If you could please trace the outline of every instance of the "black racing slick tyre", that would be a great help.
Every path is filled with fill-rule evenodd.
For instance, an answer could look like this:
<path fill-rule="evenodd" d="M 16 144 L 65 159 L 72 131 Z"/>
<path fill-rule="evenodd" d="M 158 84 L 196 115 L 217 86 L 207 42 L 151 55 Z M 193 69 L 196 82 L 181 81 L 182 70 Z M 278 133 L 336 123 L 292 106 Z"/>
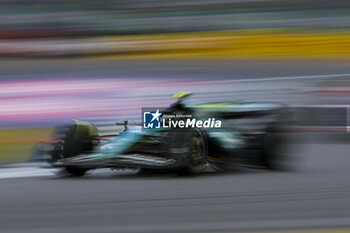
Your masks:
<path fill-rule="evenodd" d="M 287 147 L 289 143 L 288 140 L 288 133 L 283 128 L 279 127 L 270 127 L 266 133 L 263 138 L 262 153 L 262 165 L 268 169 L 272 170 L 281 171 L 288 169 L 286 163 L 288 158 L 287 151 Z"/>
<path fill-rule="evenodd" d="M 87 169 L 82 168 L 75 166 L 67 166 L 66 168 L 65 166 L 65 171 L 69 173 L 70 175 L 80 177 L 84 175 L 85 175 L 85 173 L 89 170 Z"/>
<path fill-rule="evenodd" d="M 208 146 L 207 139 L 205 133 L 201 130 L 197 128 L 174 128 L 170 133 L 170 137 L 169 148 L 171 157 L 179 159 L 181 164 L 178 170 L 178 174 L 183 175 L 198 175 L 202 173 L 205 168 L 207 164 Z"/>
<path fill-rule="evenodd" d="M 86 125 L 70 125 L 63 139 L 63 148 L 62 152 L 63 158 L 68 158 L 85 153 L 89 152 L 92 150 L 92 146 L 91 133 Z"/>
<path fill-rule="evenodd" d="M 68 127 L 68 128 L 63 138 L 62 153 L 62 158 L 67 159 L 82 154 L 91 152 L 93 146 L 91 138 L 92 136 L 92 125 L 82 125 L 76 124 Z M 82 176 L 86 173 L 87 169 L 77 166 L 66 166 L 65 171 L 74 176 Z"/>

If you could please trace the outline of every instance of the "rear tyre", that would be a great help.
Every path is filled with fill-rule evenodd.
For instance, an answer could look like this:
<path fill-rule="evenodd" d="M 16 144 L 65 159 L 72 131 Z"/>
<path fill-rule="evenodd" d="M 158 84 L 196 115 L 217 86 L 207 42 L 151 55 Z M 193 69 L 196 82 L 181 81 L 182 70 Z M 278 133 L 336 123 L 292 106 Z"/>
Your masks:
<path fill-rule="evenodd" d="M 288 141 L 287 132 L 280 127 L 270 127 L 264 137 L 263 141 L 262 152 L 262 165 L 267 168 L 273 170 L 280 171 L 287 170 L 287 166 L 286 163 L 288 158 L 287 153 L 287 149 Z"/>
<path fill-rule="evenodd" d="M 181 167 L 178 171 L 178 175 L 197 175 L 201 174 L 207 165 L 208 145 L 205 133 L 201 130 L 197 128 L 185 128 L 187 129 L 180 128 L 176 128 L 171 132 L 170 141 L 170 152 L 172 157 L 181 158 Z"/>

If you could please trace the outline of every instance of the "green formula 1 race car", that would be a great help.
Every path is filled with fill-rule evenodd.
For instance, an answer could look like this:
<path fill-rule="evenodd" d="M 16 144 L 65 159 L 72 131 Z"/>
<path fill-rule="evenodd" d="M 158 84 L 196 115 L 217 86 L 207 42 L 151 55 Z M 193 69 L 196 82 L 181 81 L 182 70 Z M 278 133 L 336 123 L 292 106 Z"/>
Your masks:
<path fill-rule="evenodd" d="M 151 115 L 147 125 L 144 121 L 142 125 L 128 125 L 127 121 L 117 122 L 121 129 L 102 135 L 98 128 L 87 122 L 74 121 L 76 123 L 67 127 L 57 128 L 54 138 L 50 142 L 49 150 L 45 151 L 47 161 L 54 167 L 62 167 L 72 175 L 81 176 L 90 169 L 105 168 L 117 169 L 122 168 L 138 168 L 148 170 L 163 170 L 192 175 L 202 173 L 205 169 L 220 170 L 230 170 L 240 166 L 245 166 L 275 169 L 280 169 L 284 156 L 284 152 L 287 141 L 285 126 L 290 113 L 286 106 L 278 103 L 256 102 L 232 102 L 208 103 L 191 105 L 186 102 L 191 93 L 187 92 L 183 92 L 173 95 L 179 99 L 167 109 L 154 111 L 143 112 Z"/>

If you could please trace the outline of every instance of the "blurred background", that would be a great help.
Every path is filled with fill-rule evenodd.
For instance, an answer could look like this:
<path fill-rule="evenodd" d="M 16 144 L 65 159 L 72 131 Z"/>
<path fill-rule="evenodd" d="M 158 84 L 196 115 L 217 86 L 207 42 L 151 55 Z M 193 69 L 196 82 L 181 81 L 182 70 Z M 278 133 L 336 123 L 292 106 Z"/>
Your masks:
<path fill-rule="evenodd" d="M 66 201 L 65 189 L 78 197 L 82 194 L 75 182 L 85 188 L 86 204 L 104 198 L 110 202 L 116 201 L 115 208 L 130 209 L 116 213 L 115 209 L 103 213 L 104 221 L 91 223 L 107 225 L 111 228 L 98 228 L 101 232 L 114 232 L 108 216 L 117 214 L 127 226 L 120 228 L 122 232 L 165 232 L 171 228 L 186 232 L 208 231 L 283 230 L 292 227 L 299 229 L 349 227 L 350 220 L 348 175 L 350 166 L 348 152 L 350 73 L 350 2 L 346 0 L 176 0 L 75 0 L 0 0 L 0 166 L 0 178 L 37 177 L 53 177 L 52 173 L 26 167 L 42 160 L 37 151 L 39 144 L 49 138 L 55 126 L 70 123 L 74 119 L 91 121 L 98 126 L 114 124 L 116 120 L 140 121 L 141 107 L 158 106 L 165 107 L 172 103 L 170 95 L 179 91 L 194 91 L 193 101 L 274 101 L 286 103 L 297 111 L 294 140 L 291 152 L 297 156 L 296 173 L 243 173 L 202 178 L 196 181 L 181 179 L 166 182 L 161 178 L 119 178 L 125 193 L 114 190 L 114 181 L 97 174 L 95 180 L 82 182 L 75 180 L 7 180 L 2 187 L 1 207 L 12 208 L 15 202 L 25 202 L 27 206 L 22 215 L 14 210 L 13 215 L 0 212 L 4 225 L 4 232 L 20 232 L 27 227 L 35 233 L 43 226 L 36 225 L 43 216 L 28 217 L 37 207 L 48 219 L 45 232 L 71 232 L 75 230 L 97 232 L 97 228 L 82 229 L 84 221 L 79 218 L 65 226 L 80 226 L 76 228 L 60 228 L 50 220 L 59 216 L 47 214 L 54 210 L 49 204 L 55 199 L 53 193 L 32 187 L 47 187 L 60 194 L 62 203 Z M 124 196 L 131 191 L 145 194 L 145 200 L 166 198 L 164 202 L 148 202 L 159 207 L 156 214 L 146 207 L 144 208 L 166 223 L 159 225 L 148 218 L 142 219 L 143 211 L 127 203 L 131 200 L 141 200 L 139 196 Z M 80 207 L 75 212 L 67 206 L 61 209 L 63 214 L 72 211 L 72 219 L 83 212 L 102 213 L 104 208 L 100 202 L 98 206 Z M 214 198 L 206 196 L 192 210 L 180 207 L 196 205 L 188 199 L 208 193 Z M 210 220 L 206 214 L 209 209 L 208 201 L 223 222 Z M 118 194 L 125 199 L 115 200 L 112 195 L 98 193 L 94 187 Z M 259 207 L 244 204 L 244 195 L 258 194 L 247 199 L 250 203 L 258 202 Z M 46 192 L 52 195 L 42 203 L 39 198 Z M 132 215 L 140 224 L 130 228 Z M 192 215 L 194 210 L 201 211 L 200 216 Z M 256 225 L 250 225 L 248 219 L 255 219 Z M 222 180 L 231 185 L 227 187 L 216 179 Z M 29 192 L 30 198 L 17 194 Z M 266 191 L 270 196 L 260 199 Z M 16 219 L 24 224 L 15 226 Z M 293 190 L 295 185 L 295 195 L 288 196 Z M 242 224 L 242 219 L 248 221 L 247 225 Z M 224 203 L 236 203 L 231 205 L 225 207 Z M 239 199 L 230 200 L 235 194 Z M 237 194 L 237 186 L 243 189 Z M 185 197 L 186 203 L 178 202 Z"/>
<path fill-rule="evenodd" d="M 314 58 L 347 57 L 349 51 L 346 45 L 349 38 L 347 30 L 349 26 L 349 2 L 345 0 L 324 1 L 304 0 L 291 1 L 287 0 L 261 0 L 257 1 L 227 0 L 209 1 L 205 0 L 187 1 L 148 1 L 144 0 L 130 1 L 112 1 L 108 0 L 94 1 L 90 0 L 73 2 L 60 0 L 42 1 L 27 0 L 0 1 L 1 7 L 0 36 L 1 40 L 0 55 L 20 57 L 27 56 L 104 56 L 123 55 L 128 57 L 143 56 L 147 57 L 176 55 L 211 56 L 235 58 L 265 58 L 272 55 L 276 57 L 310 57 Z"/>
<path fill-rule="evenodd" d="M 81 118 L 109 123 L 117 118 L 139 119 L 138 112 L 141 107 L 147 105 L 168 105 L 170 101 L 167 97 L 172 93 L 181 90 L 197 91 L 197 98 L 215 101 L 225 99 L 253 100 L 260 99 L 285 101 L 294 105 L 319 104 L 347 105 L 347 76 L 336 77 L 338 82 L 309 83 L 313 79 L 332 78 L 347 71 L 350 48 L 350 13 L 349 2 L 344 0 L 326 1 L 300 0 L 270 0 L 248 1 L 236 0 L 156 1 L 148 0 L 118 1 L 104 0 L 66 1 L 60 0 L 40 1 L 0 0 L 0 46 L 1 66 L 0 77 L 1 87 L 0 91 L 1 103 L 0 113 L 1 139 L 0 163 L 15 161 L 25 161 L 32 145 L 49 135 L 52 126 L 76 118 Z M 299 78 L 251 83 L 243 80 L 269 77 L 327 75 L 308 79 Z M 314 97 L 316 91 L 322 91 L 318 99 Z M 337 95 L 331 94 L 327 91 L 336 91 Z"/>

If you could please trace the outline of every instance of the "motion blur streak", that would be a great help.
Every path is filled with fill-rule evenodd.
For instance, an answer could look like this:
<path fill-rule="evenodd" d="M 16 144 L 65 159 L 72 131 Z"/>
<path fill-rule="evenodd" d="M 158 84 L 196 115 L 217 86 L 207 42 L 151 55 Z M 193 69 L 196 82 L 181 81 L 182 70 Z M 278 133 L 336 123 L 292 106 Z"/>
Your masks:
<path fill-rule="evenodd" d="M 204 58 L 274 58 L 295 59 L 300 58 L 313 59 L 350 58 L 349 41 L 349 2 L 344 0 L 323 1 L 305 0 L 292 1 L 288 0 L 270 0 L 256 1 L 229 0 L 209 1 L 205 0 L 191 1 L 148 1 L 144 0 L 115 2 L 110 0 L 101 0 L 98 5 L 94 0 L 76 2 L 79 6 L 56 0 L 38 2 L 33 0 L 25 1 L 17 0 L 11 1 L 1 0 L 0 5 L 2 13 L 0 27 L 0 56 L 28 57 L 106 56 L 114 58 L 166 57 L 179 58 L 187 57 Z"/>
<path fill-rule="evenodd" d="M 350 159 L 349 155 L 350 109 L 350 1 L 345 0 L 99 0 L 0 0 L 0 233 L 101 233 L 228 232 L 277 232 L 348 233 L 350 228 Z M 81 178 L 71 178 L 57 168 L 45 169 L 43 150 L 51 146 L 62 150 L 61 144 L 44 144 L 52 138 L 54 127 L 71 123 L 73 119 L 89 121 L 99 128 L 115 129 L 116 120 L 128 120 L 130 124 L 140 123 L 142 107 L 166 107 L 173 103 L 169 96 L 180 91 L 194 91 L 192 102 L 238 101 L 255 102 L 259 101 L 280 102 L 291 107 L 286 117 L 292 124 L 286 126 L 289 140 L 286 151 L 292 171 L 285 172 L 254 170 L 239 166 L 231 173 L 213 173 L 209 170 L 202 176 L 189 178 L 170 174 L 153 174 L 143 170 L 94 170 Z M 243 153 L 248 159 L 251 153 Z"/>
<path fill-rule="evenodd" d="M 43 79 L 7 81 L 0 81 L 3 88 L 0 92 L 1 103 L 0 120 L 0 124 L 18 124 L 25 122 L 28 124 L 33 123 L 45 125 L 48 119 L 56 123 L 66 121 L 75 117 L 100 119 L 102 120 L 109 116 L 112 121 L 116 116 L 137 119 L 140 108 L 150 103 L 156 106 L 168 106 L 170 103 L 169 94 L 178 91 L 185 90 L 191 87 L 191 91 L 197 92 L 197 100 L 209 99 L 213 101 L 218 101 L 233 97 L 236 95 L 241 97 L 245 92 L 251 89 L 249 82 L 253 82 L 269 86 L 264 87 L 254 88 L 257 93 L 264 90 L 274 88 L 265 82 L 282 81 L 289 84 L 288 91 L 292 94 L 297 91 L 300 85 L 293 80 L 304 79 L 302 80 L 349 76 L 346 74 L 330 74 L 328 75 L 294 76 L 288 77 L 277 77 L 254 79 L 248 78 L 244 79 L 226 80 L 200 80 L 192 78 L 185 78 L 181 77 L 177 78 L 167 77 L 152 78 L 120 77 L 110 77 L 106 78 L 100 77 L 86 79 L 82 78 L 56 78 L 48 80 Z M 303 96 L 299 95 L 293 97 L 300 100 L 285 99 L 285 101 L 296 104 L 302 104 L 301 99 Z M 265 94 L 265 99 L 273 99 L 273 93 Z M 280 93 L 279 99 L 286 93 Z M 156 87 L 157 92 L 153 92 Z"/>

